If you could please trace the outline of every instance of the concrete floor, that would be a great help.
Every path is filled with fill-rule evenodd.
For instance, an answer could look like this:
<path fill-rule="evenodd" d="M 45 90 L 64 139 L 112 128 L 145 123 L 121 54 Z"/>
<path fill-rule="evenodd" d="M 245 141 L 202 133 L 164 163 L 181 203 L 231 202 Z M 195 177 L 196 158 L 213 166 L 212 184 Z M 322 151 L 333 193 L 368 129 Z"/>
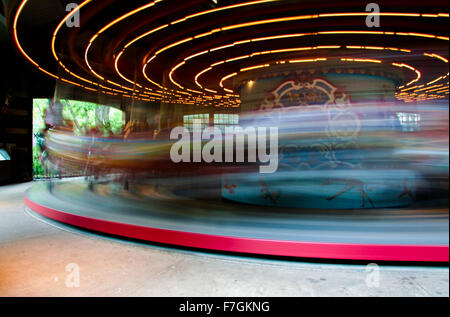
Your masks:
<path fill-rule="evenodd" d="M 233 296 L 409 296 L 449 296 L 449 268 L 444 267 L 392 266 L 375 266 L 309 263 L 223 255 L 181 250 L 118 240 L 80 231 L 61 225 L 49 224 L 24 210 L 23 192 L 34 183 L 0 186 L 0 296 L 222 296 L 226 297 Z"/>

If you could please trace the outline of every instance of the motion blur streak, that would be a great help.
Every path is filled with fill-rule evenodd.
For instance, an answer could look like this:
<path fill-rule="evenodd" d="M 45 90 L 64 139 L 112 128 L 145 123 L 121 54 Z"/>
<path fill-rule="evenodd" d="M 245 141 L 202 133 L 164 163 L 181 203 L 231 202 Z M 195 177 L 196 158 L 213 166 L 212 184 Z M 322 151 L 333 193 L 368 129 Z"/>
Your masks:
<path fill-rule="evenodd" d="M 286 205 L 297 207 L 290 201 L 297 195 L 312 198 L 317 196 L 316 190 L 328 192 L 327 201 L 337 199 L 346 192 L 355 189 L 360 195 L 354 199 L 363 204 L 359 207 L 384 207 L 388 202 L 383 200 L 395 193 L 402 206 L 418 202 L 434 205 L 445 203 L 448 186 L 448 106 L 442 102 L 431 105 L 415 106 L 413 112 L 409 106 L 397 106 L 393 109 L 380 111 L 380 105 L 361 104 L 346 110 L 330 108 L 324 111 L 323 106 L 291 107 L 286 110 L 273 110 L 241 115 L 241 126 L 263 127 L 276 126 L 279 130 L 279 140 L 280 166 L 278 172 L 267 179 L 272 184 L 277 184 L 285 194 Z M 150 178 L 173 179 L 174 184 L 183 179 L 183 183 L 195 176 L 195 185 L 200 186 L 204 182 L 207 189 L 212 177 L 250 177 L 245 187 L 250 198 L 253 186 L 259 191 L 261 180 L 256 163 L 172 163 L 169 156 L 170 148 L 173 143 L 164 133 L 154 136 L 148 131 L 132 133 L 123 132 L 117 135 L 106 137 L 97 132 L 91 132 L 86 135 L 75 135 L 72 130 L 62 127 L 56 127 L 47 132 L 47 146 L 51 162 L 59 168 L 63 167 L 78 168 L 97 179 L 106 178 L 123 182 L 125 178 L 138 183 Z M 340 116 L 336 120 L 330 121 L 330 116 Z M 376 197 L 381 199 L 378 205 Z"/>

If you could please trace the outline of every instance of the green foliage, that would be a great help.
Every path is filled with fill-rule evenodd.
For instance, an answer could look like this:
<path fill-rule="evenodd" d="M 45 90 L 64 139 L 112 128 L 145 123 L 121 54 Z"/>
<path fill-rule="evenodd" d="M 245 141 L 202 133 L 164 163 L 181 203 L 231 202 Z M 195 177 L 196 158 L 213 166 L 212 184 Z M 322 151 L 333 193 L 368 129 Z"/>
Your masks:
<path fill-rule="evenodd" d="M 63 106 L 62 113 L 63 119 L 66 125 L 70 121 L 74 123 L 74 135 L 84 135 L 87 130 L 96 127 L 106 136 L 119 133 L 122 129 L 124 124 L 123 112 L 118 109 L 89 102 L 69 100 L 60 100 Z M 50 176 L 42 164 L 41 159 L 42 152 L 38 142 L 42 141 L 40 137 L 41 133 L 45 127 L 45 112 L 50 106 L 50 99 L 34 99 L 33 106 L 33 170 L 34 178 L 41 178 Z M 109 114 L 104 118 L 99 118 L 97 114 L 101 112 L 108 112 L 109 109 Z"/>
<path fill-rule="evenodd" d="M 44 115 L 45 111 L 48 109 L 49 105 L 49 100 L 47 99 L 34 99 L 33 102 L 33 135 L 43 130 L 45 126 Z"/>
<path fill-rule="evenodd" d="M 115 134 L 121 131 L 124 123 L 123 112 L 120 110 L 113 107 L 109 107 L 88 102 L 76 101 L 62 101 L 64 106 L 63 109 L 63 116 L 64 120 L 69 120 L 73 122 L 77 122 L 80 129 L 75 128 L 75 134 L 81 135 L 85 133 L 87 129 L 91 129 L 95 127 L 99 128 L 103 132 L 105 136 L 111 132 Z M 98 118 L 97 111 L 105 109 L 103 108 L 109 108 L 109 115 L 107 119 L 103 118 Z"/>
<path fill-rule="evenodd" d="M 41 150 L 39 146 L 39 140 L 41 131 L 45 128 L 45 122 L 44 115 L 49 106 L 49 99 L 34 99 L 33 102 L 33 175 L 35 179 L 47 177 L 45 170 L 41 163 L 40 158 L 42 154 Z"/>

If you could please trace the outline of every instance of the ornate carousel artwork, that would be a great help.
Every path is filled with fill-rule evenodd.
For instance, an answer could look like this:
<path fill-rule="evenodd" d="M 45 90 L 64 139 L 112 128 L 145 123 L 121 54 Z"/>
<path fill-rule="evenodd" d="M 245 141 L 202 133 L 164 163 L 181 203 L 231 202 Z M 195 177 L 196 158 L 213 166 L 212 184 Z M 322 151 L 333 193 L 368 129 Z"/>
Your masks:
<path fill-rule="evenodd" d="M 364 121 L 369 120 L 363 116 L 368 112 L 360 113 L 361 108 L 352 106 L 351 96 L 325 79 L 317 78 L 303 81 L 295 80 L 284 81 L 266 95 L 260 105 L 255 109 L 256 119 L 248 120 L 248 124 L 267 126 L 272 124 L 280 127 L 282 134 L 279 144 L 279 169 L 274 175 L 264 175 L 250 174 L 226 177 L 228 182 L 224 184 L 223 197 L 243 202 L 265 205 L 307 208 L 372 208 L 405 205 L 409 204 L 414 193 L 410 188 L 407 195 L 403 194 L 404 186 L 409 188 L 414 177 L 411 172 L 403 171 L 398 179 L 390 180 L 389 184 L 383 184 L 382 178 L 389 174 L 389 170 L 384 170 L 382 165 L 375 170 L 369 170 L 366 166 L 373 166 L 375 158 L 365 159 L 360 147 L 361 137 L 364 141 Z M 229 190 L 231 179 L 233 183 L 232 191 Z"/>

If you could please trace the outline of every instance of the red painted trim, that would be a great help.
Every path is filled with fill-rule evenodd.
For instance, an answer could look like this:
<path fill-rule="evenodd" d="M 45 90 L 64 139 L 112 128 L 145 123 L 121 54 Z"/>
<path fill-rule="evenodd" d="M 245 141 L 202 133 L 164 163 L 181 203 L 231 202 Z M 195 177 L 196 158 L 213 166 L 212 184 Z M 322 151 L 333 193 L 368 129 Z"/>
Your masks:
<path fill-rule="evenodd" d="M 64 223 L 100 232 L 149 241 L 174 245 L 223 251 L 268 255 L 315 258 L 358 260 L 403 261 L 444 262 L 449 262 L 449 246 L 415 245 L 390 245 L 368 244 L 328 243 L 271 240 L 223 236 L 177 231 L 146 227 L 91 218 L 72 214 L 46 207 L 30 200 L 25 195 L 25 204 L 34 211 L 48 218 Z"/>

